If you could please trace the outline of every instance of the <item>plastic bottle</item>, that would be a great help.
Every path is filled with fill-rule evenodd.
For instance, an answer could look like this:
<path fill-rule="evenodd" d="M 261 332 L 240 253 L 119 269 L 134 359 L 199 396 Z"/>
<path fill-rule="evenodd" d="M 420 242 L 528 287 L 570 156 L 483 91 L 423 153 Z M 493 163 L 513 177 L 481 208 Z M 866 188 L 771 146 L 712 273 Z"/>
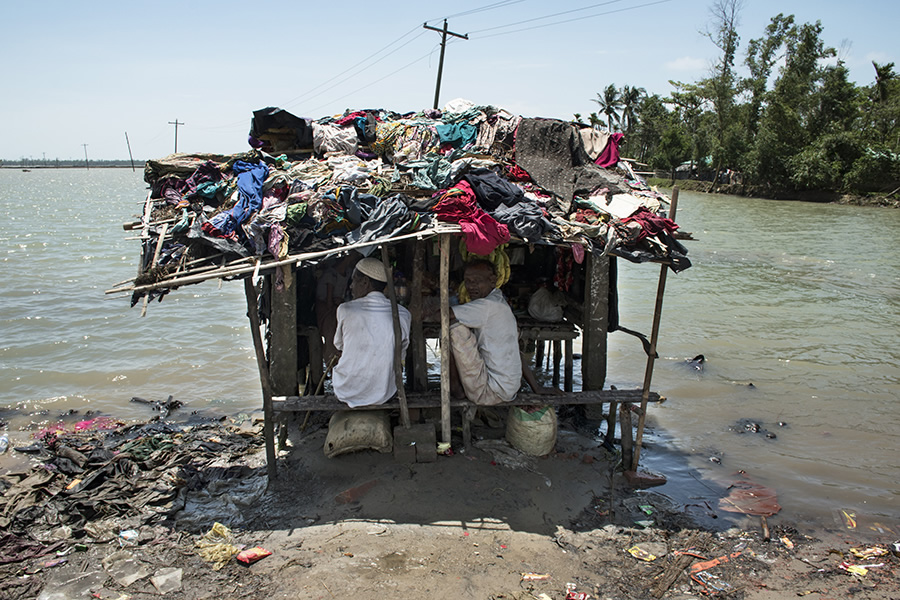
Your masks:
<path fill-rule="evenodd" d="M 0 435 L 0 455 L 6 452 L 9 446 L 9 438 L 7 434 L 2 434 L 4 435 Z"/>

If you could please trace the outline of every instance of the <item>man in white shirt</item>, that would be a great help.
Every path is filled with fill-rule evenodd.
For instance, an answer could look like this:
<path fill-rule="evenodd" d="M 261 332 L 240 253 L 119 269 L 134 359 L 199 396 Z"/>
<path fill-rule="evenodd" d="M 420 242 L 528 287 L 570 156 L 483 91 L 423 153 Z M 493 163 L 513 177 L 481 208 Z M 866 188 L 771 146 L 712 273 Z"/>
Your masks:
<path fill-rule="evenodd" d="M 513 399 L 520 388 L 523 375 L 531 388 L 538 393 L 556 392 L 542 387 L 524 362 L 519 350 L 517 322 L 501 291 L 496 288 L 497 277 L 493 264 L 486 260 L 476 260 L 467 265 L 464 274 L 466 289 L 471 300 L 464 304 L 452 306 L 450 335 L 454 371 L 451 375 L 451 392 L 457 396 L 462 392 L 472 402 L 482 405 L 493 405 Z"/>
<path fill-rule="evenodd" d="M 336 397 L 352 407 L 383 404 L 397 392 L 394 368 L 394 332 L 390 300 L 383 293 L 387 281 L 384 265 L 375 258 L 365 258 L 358 262 L 352 274 L 350 287 L 353 300 L 339 305 L 337 309 L 337 326 L 333 343 L 341 356 L 333 370 L 332 383 Z M 401 334 L 401 356 L 408 347 L 411 315 L 405 307 L 398 306 Z"/>

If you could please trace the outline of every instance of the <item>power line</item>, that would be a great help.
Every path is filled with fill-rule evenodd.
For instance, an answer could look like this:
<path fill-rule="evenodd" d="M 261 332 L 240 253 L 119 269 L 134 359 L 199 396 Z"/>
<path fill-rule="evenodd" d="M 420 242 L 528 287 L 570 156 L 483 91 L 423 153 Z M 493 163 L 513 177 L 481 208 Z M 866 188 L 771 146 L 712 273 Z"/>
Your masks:
<path fill-rule="evenodd" d="M 479 40 L 526 31 L 568 23 L 573 21 L 590 19 L 591 18 L 629 11 L 669 2 L 673 0 L 658 0 L 656 1 L 619 9 L 607 11 L 570 19 L 518 29 L 512 31 L 502 32 L 485 36 L 481 36 L 477 38 Z M 509 27 L 515 24 L 510 24 Z M 496 28 L 502 28 L 502 26 Z"/>
<path fill-rule="evenodd" d="M 287 101 L 284 105 L 290 105 L 295 102 L 306 97 L 313 92 L 321 88 L 331 82 L 367 63 L 380 54 L 410 35 L 419 28 L 416 27 L 411 29 L 402 35 L 360 61 L 298 96 Z M 398 51 L 422 35 L 421 31 L 417 36 L 368 65 L 369 67 L 377 63 Z M 334 85 L 342 84 L 344 80 Z"/>
<path fill-rule="evenodd" d="M 420 32 L 418 35 L 368 65 L 364 68 L 352 73 L 343 79 L 334 83 L 334 84 L 323 89 L 317 93 L 309 95 L 313 90 L 321 88 L 327 81 L 304 94 L 284 104 L 284 106 L 289 107 L 293 105 L 295 101 L 302 99 L 309 100 L 320 96 L 324 93 L 352 79 L 360 73 L 371 67 L 399 51 L 426 33 Z M 365 60 L 342 72 L 341 75 L 347 73 L 356 67 L 370 60 L 372 57 Z M 335 80 L 339 75 L 328 80 L 328 82 Z"/>
<path fill-rule="evenodd" d="M 592 5 L 580 8 L 563 11 L 512 23 L 482 29 L 470 32 L 474 34 L 489 31 L 510 27 L 536 21 L 552 18 L 554 17 L 592 9 L 601 6 L 612 4 L 622 1 L 623 0 L 607 0 L 607 1 Z"/>
<path fill-rule="evenodd" d="M 315 112 L 340 100 L 383 81 L 421 61 L 431 56 L 431 55 L 437 47 L 437 44 L 429 52 L 419 57 L 390 73 L 377 79 L 363 85 L 358 88 L 351 91 L 344 95 L 334 99 L 327 103 L 310 109 L 310 112 Z"/>
<path fill-rule="evenodd" d="M 440 18 L 430 20 L 425 22 L 428 23 L 445 19 L 457 18 L 459 17 L 466 16 L 489 10 L 491 10 L 523 2 L 525 0 L 504 0 L 490 5 L 458 13 L 453 14 Z"/>

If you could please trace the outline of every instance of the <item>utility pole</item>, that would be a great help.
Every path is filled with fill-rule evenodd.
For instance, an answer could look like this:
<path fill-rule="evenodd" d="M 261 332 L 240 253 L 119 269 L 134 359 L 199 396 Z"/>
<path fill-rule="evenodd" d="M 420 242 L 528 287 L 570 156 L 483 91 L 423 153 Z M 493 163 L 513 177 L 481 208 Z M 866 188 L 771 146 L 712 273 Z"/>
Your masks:
<path fill-rule="evenodd" d="M 127 130 L 125 133 L 126 143 L 128 148 L 129 154 L 130 159 L 133 172 L 135 171 L 135 167 L 132 152 L 130 147 L 130 143 L 128 137 Z"/>
<path fill-rule="evenodd" d="M 177 137 L 178 127 L 179 125 L 183 125 L 186 123 L 180 122 L 179 122 L 177 118 L 174 122 L 167 122 L 175 126 L 175 135 L 174 142 L 175 140 L 174 147 L 174 152 L 177 153 Z"/>
<path fill-rule="evenodd" d="M 441 49 L 434 100 L 433 106 L 434 110 L 438 108 L 444 58 L 447 39 L 448 34 L 460 38 L 468 40 L 468 34 L 460 34 L 448 31 L 447 19 L 444 19 L 443 24 L 443 29 L 440 29 L 427 25 L 427 23 L 423 24 L 423 28 L 438 32 L 442 34 Z"/>
<path fill-rule="evenodd" d="M 86 165 L 86 169 L 89 170 L 89 164 L 87 152 L 87 148 L 88 144 L 82 144 L 84 150 Z"/>

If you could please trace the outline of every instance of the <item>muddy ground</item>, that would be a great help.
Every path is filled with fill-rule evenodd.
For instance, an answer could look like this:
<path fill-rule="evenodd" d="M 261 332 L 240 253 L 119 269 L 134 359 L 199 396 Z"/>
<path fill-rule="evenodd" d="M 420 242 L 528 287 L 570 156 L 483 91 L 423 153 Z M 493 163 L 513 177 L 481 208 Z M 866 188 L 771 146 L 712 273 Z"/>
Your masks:
<path fill-rule="evenodd" d="M 267 487 L 259 424 L 225 419 L 182 426 L 134 426 L 114 432 L 60 432 L 37 454 L 4 457 L 0 598 L 200 599 L 263 598 L 373 599 L 386 598 L 561 599 L 571 597 L 622 599 L 727 597 L 763 600 L 787 598 L 900 598 L 900 558 L 887 552 L 900 535 L 888 526 L 879 532 L 848 529 L 826 532 L 799 532 L 777 515 L 769 518 L 770 537 L 764 540 L 759 517 L 737 517 L 708 501 L 682 505 L 651 489 L 632 489 L 617 467 L 617 456 L 603 448 L 582 424 L 561 423 L 555 452 L 544 458 L 525 457 L 503 442 L 503 428 L 476 427 L 476 445 L 467 452 L 456 442 L 453 454 L 428 463 L 404 464 L 389 454 L 365 451 L 329 459 L 324 456 L 325 422 L 314 417 L 301 437 L 297 422 L 290 429 L 289 447 L 279 453 L 277 481 Z M 235 560 L 228 546 L 201 546 L 206 542 L 225 542 L 236 548 L 262 547 L 272 554 L 247 566 Z M 60 442 L 86 456 L 81 473 L 67 475 L 57 462 Z M 20 496 L 29 477 L 54 477 L 26 502 Z M 13 541 L 30 542 L 33 556 L 13 561 Z M 226 526 L 230 539 L 208 540 L 216 522 Z M 126 475 L 131 489 L 116 477 L 90 477 L 97 472 L 113 474 L 110 464 Z M 201 552 L 219 549 L 220 565 L 201 557 Z M 115 457 L 94 451 L 114 447 Z M 14 447 L 34 440 L 14 439 Z"/>

